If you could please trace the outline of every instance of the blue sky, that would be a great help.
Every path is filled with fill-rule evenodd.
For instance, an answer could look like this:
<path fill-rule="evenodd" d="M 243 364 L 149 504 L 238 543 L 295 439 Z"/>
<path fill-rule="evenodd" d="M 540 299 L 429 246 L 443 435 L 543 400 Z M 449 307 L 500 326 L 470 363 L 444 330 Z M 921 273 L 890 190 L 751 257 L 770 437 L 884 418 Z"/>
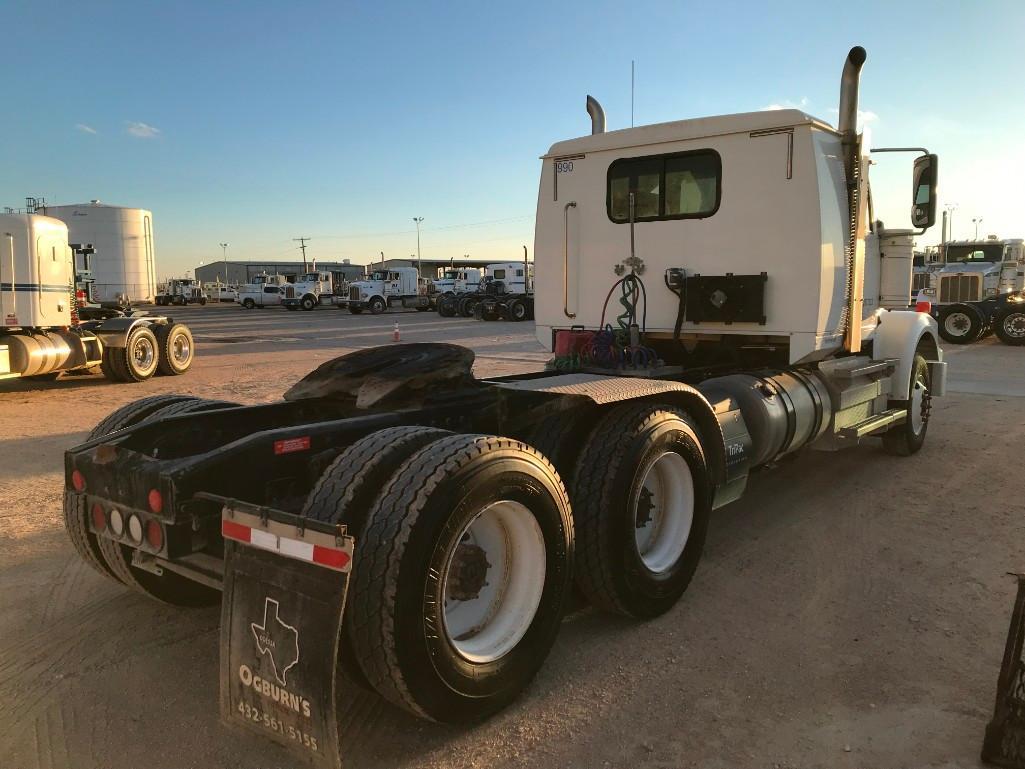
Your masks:
<path fill-rule="evenodd" d="M 8 0 L 4 7 L 4 140 L 0 148 L 0 205 L 20 206 L 26 194 L 61 203 L 100 200 L 153 210 L 160 277 L 220 258 L 219 242 L 229 241 L 229 258 L 299 258 L 295 236 L 312 236 L 308 253 L 320 259 L 406 257 L 417 248 L 412 216 L 424 216 L 423 256 L 517 257 L 521 244 L 532 245 L 539 156 L 555 141 L 588 132 L 583 96 L 592 92 L 606 108 L 610 129 L 630 125 L 630 59 L 637 61 L 636 120 L 637 124 L 793 105 L 835 123 L 840 71 L 848 47 L 861 43 L 869 52 L 860 90 L 874 145 L 925 145 L 941 155 L 941 198 L 955 204 L 955 237 L 972 235 L 971 217 L 983 216 L 982 231 L 1025 237 L 1025 55 L 1025 2 L 930 3 L 692 2 L 451 3 L 59 2 Z M 888 224 L 907 217 L 910 168 L 888 158 L 874 179 L 878 213 Z M 939 239 L 938 226 L 923 241 Z"/>

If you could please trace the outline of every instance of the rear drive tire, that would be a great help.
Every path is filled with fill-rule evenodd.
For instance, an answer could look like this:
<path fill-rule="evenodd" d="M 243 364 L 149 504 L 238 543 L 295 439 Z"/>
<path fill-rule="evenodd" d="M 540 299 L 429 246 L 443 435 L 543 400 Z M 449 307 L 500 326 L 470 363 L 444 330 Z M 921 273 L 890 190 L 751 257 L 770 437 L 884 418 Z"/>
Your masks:
<path fill-rule="evenodd" d="M 185 373 L 190 367 L 193 361 L 195 347 L 192 335 L 188 327 L 180 323 L 160 324 L 155 326 L 155 333 L 159 348 L 159 359 L 158 368 L 160 373 L 166 375 L 179 375 Z"/>
<path fill-rule="evenodd" d="M 576 577 L 582 593 L 598 608 L 642 619 L 655 617 L 669 610 L 688 588 L 701 556 L 708 527 L 712 490 L 704 453 L 696 430 L 686 413 L 667 404 L 635 403 L 614 407 L 597 425 L 587 441 L 577 463 L 572 494 L 578 543 Z"/>
<path fill-rule="evenodd" d="M 930 377 L 927 362 L 921 354 L 915 354 L 910 380 L 909 398 L 906 404 L 907 415 L 903 424 L 897 425 L 882 435 L 883 448 L 887 453 L 897 456 L 909 456 L 920 450 L 925 441 L 931 412 Z"/>
<path fill-rule="evenodd" d="M 452 723 L 481 721 L 511 702 L 531 680 L 547 655 L 559 630 L 571 580 L 573 532 L 568 496 L 553 466 L 535 450 L 513 439 L 476 435 L 452 435 L 429 444 L 400 465 L 370 509 L 362 544 L 362 567 L 353 570 L 350 586 L 351 617 L 356 655 L 368 680 L 387 700 L 422 717 Z"/>
<path fill-rule="evenodd" d="M 429 443 L 452 433 L 436 428 L 416 426 L 404 426 L 383 429 L 367 435 L 346 448 L 325 470 L 308 496 L 302 515 L 316 520 L 346 525 L 348 532 L 361 544 L 369 508 L 398 465 Z M 343 620 L 339 652 L 341 664 L 352 680 L 369 691 L 373 689 L 356 661 L 352 638 L 352 623 Z M 362 548 L 358 546 L 354 552 L 354 562 L 359 565 L 362 557 Z"/>
<path fill-rule="evenodd" d="M 526 305 L 524 301 L 520 299 L 516 299 L 509 305 L 508 312 L 509 319 L 513 321 L 523 321 L 527 319 L 529 313 Z"/>
<path fill-rule="evenodd" d="M 204 307 L 207 303 L 207 298 L 203 297 L 199 299 L 199 304 Z"/>
<path fill-rule="evenodd" d="M 998 312 L 993 321 L 994 330 L 1000 341 L 1008 345 L 1017 346 L 1025 345 L 1025 307 L 1009 305 Z"/>
<path fill-rule="evenodd" d="M 85 497 L 65 489 L 63 509 L 64 524 L 74 548 L 85 562 L 96 571 L 120 582 L 120 578 L 115 574 L 102 555 L 97 537 L 89 529 Z M 151 412 L 170 404 L 193 400 L 192 396 L 169 394 L 162 394 L 137 400 L 116 410 L 100 421 L 86 437 L 86 441 L 90 441 L 138 422 Z"/>
<path fill-rule="evenodd" d="M 941 337 L 946 341 L 953 344 L 969 344 L 978 340 L 985 328 L 985 320 L 982 314 L 976 307 L 966 304 L 957 304 L 941 309 L 939 315 L 938 328 Z"/>

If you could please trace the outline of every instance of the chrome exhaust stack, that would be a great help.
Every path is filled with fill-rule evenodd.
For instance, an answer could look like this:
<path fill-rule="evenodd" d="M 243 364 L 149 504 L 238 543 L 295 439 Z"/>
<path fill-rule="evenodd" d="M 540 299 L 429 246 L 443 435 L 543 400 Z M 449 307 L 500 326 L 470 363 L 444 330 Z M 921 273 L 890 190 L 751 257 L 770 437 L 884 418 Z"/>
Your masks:
<path fill-rule="evenodd" d="M 852 178 L 853 165 L 856 160 L 857 122 L 860 74 L 867 57 L 865 49 L 860 46 L 855 46 L 849 52 L 842 72 L 840 96 L 838 130 L 841 135 L 848 181 Z"/>
<path fill-rule="evenodd" d="M 587 94 L 586 101 L 586 109 L 591 119 L 591 131 L 592 135 L 604 133 L 606 124 L 605 113 L 600 103 L 593 97 Z"/>

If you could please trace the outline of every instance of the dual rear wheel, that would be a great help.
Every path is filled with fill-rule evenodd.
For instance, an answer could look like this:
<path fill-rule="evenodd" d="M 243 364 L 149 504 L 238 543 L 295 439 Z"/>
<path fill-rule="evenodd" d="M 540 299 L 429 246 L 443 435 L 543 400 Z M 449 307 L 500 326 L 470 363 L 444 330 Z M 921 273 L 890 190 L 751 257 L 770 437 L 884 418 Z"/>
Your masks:
<path fill-rule="evenodd" d="M 494 436 L 455 434 L 432 427 L 404 426 L 377 431 L 346 448 L 325 472 L 309 496 L 303 513 L 319 520 L 345 524 L 357 541 L 340 648 L 343 668 L 355 679 L 405 710 L 434 720 L 459 723 L 483 719 L 508 704 L 531 681 L 555 640 L 575 576 L 579 587 L 596 606 L 642 619 L 667 611 L 683 594 L 697 566 L 707 529 L 710 494 L 704 457 L 696 431 L 684 413 L 668 407 L 649 404 L 628 404 L 611 409 L 598 423 L 572 469 L 573 514 L 562 478 L 546 455 L 526 442 Z"/>

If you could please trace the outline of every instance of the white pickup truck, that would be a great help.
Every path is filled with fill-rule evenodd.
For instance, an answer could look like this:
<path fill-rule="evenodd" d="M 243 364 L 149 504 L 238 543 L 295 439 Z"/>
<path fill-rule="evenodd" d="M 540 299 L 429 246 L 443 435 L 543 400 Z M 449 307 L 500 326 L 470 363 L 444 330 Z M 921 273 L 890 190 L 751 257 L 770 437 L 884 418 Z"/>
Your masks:
<path fill-rule="evenodd" d="M 283 298 L 283 288 L 287 283 L 285 276 L 277 274 L 273 275 L 257 275 L 253 282 L 246 284 L 240 288 L 237 297 L 237 302 L 245 309 L 263 308 L 269 306 L 280 306 Z"/>

